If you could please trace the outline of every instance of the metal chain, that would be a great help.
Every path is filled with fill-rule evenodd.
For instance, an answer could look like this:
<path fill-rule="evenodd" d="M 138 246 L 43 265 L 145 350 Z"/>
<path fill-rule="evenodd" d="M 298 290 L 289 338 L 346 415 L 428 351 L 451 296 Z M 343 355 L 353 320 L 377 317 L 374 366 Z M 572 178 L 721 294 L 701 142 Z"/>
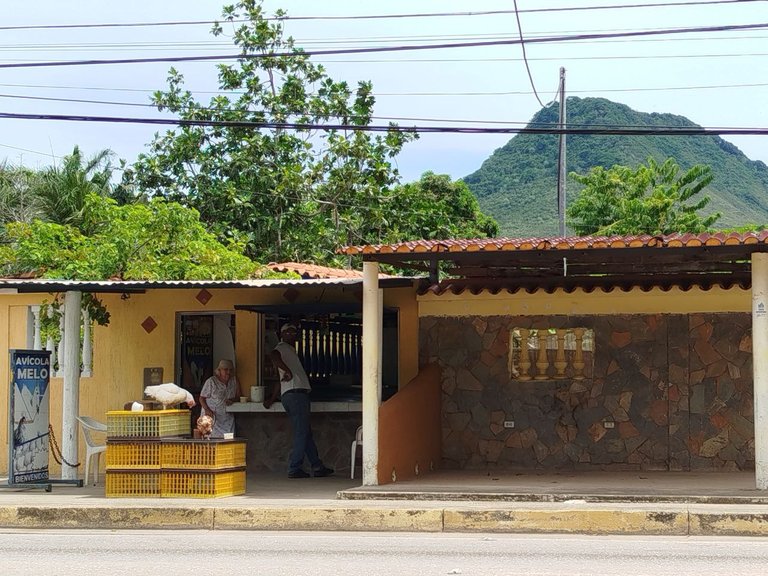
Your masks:
<path fill-rule="evenodd" d="M 49 445 L 55 461 L 60 465 L 63 463 L 71 467 L 76 468 L 80 466 L 80 463 L 74 464 L 68 462 L 63 456 L 56 440 L 52 426 L 49 423 Z"/>

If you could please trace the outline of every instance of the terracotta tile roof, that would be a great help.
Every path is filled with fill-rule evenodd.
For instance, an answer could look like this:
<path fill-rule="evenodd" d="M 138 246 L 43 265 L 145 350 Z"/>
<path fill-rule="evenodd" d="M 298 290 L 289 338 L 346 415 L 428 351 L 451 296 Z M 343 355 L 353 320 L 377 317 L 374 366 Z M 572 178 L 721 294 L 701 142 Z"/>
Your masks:
<path fill-rule="evenodd" d="M 277 272 L 293 272 L 298 274 L 303 278 L 362 278 L 362 271 L 333 268 L 311 264 L 292 262 L 282 262 L 280 263 L 270 262 L 267 267 Z"/>
<path fill-rule="evenodd" d="M 305 279 L 323 279 L 340 278 L 363 279 L 363 274 L 361 270 L 356 270 L 335 268 L 311 264 L 292 262 L 273 263 L 268 263 L 267 267 L 277 272 L 295 272 Z M 385 274 L 380 274 L 379 278 L 392 278 L 393 276 Z"/>
<path fill-rule="evenodd" d="M 666 247 L 687 247 L 768 244 L 768 230 L 759 232 L 729 233 L 674 234 L 658 236 L 646 235 L 618 236 L 552 237 L 459 239 L 437 240 L 418 240 L 392 244 L 353 246 L 346 246 L 341 252 L 350 255 L 442 253 L 451 252 L 492 252 L 538 250 L 575 250 L 613 248 Z"/>
<path fill-rule="evenodd" d="M 422 282 L 420 292 L 448 292 L 511 291 L 595 290 L 668 288 L 675 287 L 686 289 L 695 286 L 707 289 L 713 286 L 746 288 L 751 285 L 751 256 L 753 252 L 768 252 L 768 231 L 761 232 L 612 236 L 423 240 L 386 245 L 350 246 L 344 249 L 345 254 L 360 255 L 365 260 L 382 262 L 405 270 L 429 271 L 429 278 Z"/>

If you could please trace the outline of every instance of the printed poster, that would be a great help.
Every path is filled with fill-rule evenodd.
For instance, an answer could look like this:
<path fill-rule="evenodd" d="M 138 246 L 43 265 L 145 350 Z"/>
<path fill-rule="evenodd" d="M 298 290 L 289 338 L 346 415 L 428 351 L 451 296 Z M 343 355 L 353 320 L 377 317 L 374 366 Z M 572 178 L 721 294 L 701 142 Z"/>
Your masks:
<path fill-rule="evenodd" d="M 38 483 L 49 479 L 48 463 L 49 457 L 49 393 L 50 371 L 50 352 L 39 350 L 15 350 L 10 350 L 11 384 L 9 399 L 9 484 Z"/>
<path fill-rule="evenodd" d="M 213 315 L 187 315 L 182 318 L 182 343 L 181 347 L 182 363 L 181 369 L 182 373 L 182 381 L 181 385 L 195 396 L 199 394 L 206 379 L 213 375 Z"/>

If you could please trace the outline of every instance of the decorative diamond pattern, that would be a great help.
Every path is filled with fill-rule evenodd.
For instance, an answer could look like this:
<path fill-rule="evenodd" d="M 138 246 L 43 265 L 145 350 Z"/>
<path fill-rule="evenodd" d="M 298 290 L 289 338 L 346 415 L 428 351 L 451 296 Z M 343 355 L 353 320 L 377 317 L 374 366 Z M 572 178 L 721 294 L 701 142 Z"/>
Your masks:
<path fill-rule="evenodd" d="M 151 333 L 158 325 L 156 321 L 149 315 L 141 324 L 142 327 L 147 333 Z"/>
<path fill-rule="evenodd" d="M 198 293 L 196 297 L 196 298 L 201 304 L 206 305 L 212 298 L 212 294 L 208 291 L 205 289 L 201 289 Z"/>
<path fill-rule="evenodd" d="M 295 289 L 291 288 L 288 288 L 283 294 L 284 297 L 288 302 L 293 303 L 299 296 L 299 291 Z"/>

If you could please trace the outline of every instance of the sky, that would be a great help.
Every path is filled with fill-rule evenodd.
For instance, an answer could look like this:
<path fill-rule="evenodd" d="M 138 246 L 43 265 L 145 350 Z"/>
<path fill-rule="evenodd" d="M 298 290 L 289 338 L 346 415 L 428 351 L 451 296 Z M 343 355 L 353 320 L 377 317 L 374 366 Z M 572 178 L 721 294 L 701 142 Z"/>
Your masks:
<path fill-rule="evenodd" d="M 561 66 L 566 70 L 566 96 L 608 98 L 642 112 L 673 113 L 705 127 L 768 128 L 768 27 L 756 30 L 677 34 L 651 37 L 527 44 L 525 50 L 530 76 L 519 44 L 316 57 L 332 78 L 353 84 L 366 79 L 374 84 L 376 124 L 396 117 L 401 125 L 432 126 L 523 127 L 543 105 L 556 99 Z M 126 2 L 38 0 L 32 3 L 5 2 L 0 28 L 0 112 L 156 118 L 159 114 L 147 105 L 152 91 L 165 89 L 169 63 L 19 68 L 1 68 L 6 64 L 92 59 L 235 54 L 230 38 L 210 35 L 211 24 L 124 27 L 28 28 L 33 26 L 210 21 L 221 19 L 222 0 L 175 0 Z M 267 14 L 283 8 L 292 17 L 441 14 L 453 15 L 403 18 L 291 20 L 285 23 L 286 34 L 307 50 L 417 45 L 520 38 L 514 0 L 422 0 L 354 1 L 264 0 Z M 516 0 L 524 39 L 709 26 L 768 24 L 768 0 L 721 3 L 682 1 L 689 5 L 630 8 L 617 6 L 676 2 L 616 0 Z M 37 169 L 58 161 L 77 145 L 89 155 L 107 148 L 130 163 L 149 145 L 158 126 L 10 119 L 0 117 L 0 160 Z M 395 161 L 404 181 L 413 181 L 427 170 L 460 178 L 477 170 L 485 159 L 512 137 L 506 134 L 432 134 L 408 144 Z M 218 89 L 215 62 L 174 63 L 185 76 L 187 86 L 205 104 Z M 768 136 L 725 136 L 753 160 L 768 162 Z M 112 102 L 65 102 L 60 99 Z"/>

